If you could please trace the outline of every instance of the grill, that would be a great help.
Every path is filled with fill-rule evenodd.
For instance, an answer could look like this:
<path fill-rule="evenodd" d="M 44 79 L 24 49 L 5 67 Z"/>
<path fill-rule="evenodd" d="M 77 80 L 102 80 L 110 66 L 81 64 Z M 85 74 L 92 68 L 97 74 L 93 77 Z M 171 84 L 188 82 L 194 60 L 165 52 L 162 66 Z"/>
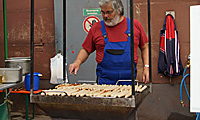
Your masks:
<path fill-rule="evenodd" d="M 75 119 L 79 119 L 86 120 L 84 119 L 91 120 L 133 120 L 135 117 L 136 111 L 137 109 L 145 98 L 149 93 L 149 87 L 148 87 L 141 93 L 137 93 L 133 96 L 129 98 L 122 98 L 102 97 L 85 97 L 65 96 L 46 96 L 39 94 L 35 94 L 31 95 L 31 103 L 35 103 L 36 104 L 48 115 L 53 118 L 58 118 Z"/>

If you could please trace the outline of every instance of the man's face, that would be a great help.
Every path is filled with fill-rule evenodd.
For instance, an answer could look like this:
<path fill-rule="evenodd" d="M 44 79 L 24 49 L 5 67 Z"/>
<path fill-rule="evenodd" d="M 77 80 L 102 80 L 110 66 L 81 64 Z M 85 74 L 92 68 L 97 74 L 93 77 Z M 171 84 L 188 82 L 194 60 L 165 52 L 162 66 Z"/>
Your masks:
<path fill-rule="evenodd" d="M 101 13 L 104 20 L 105 24 L 109 26 L 113 26 L 117 24 L 119 21 L 119 15 L 112 7 L 112 6 L 111 2 L 101 7 Z"/>

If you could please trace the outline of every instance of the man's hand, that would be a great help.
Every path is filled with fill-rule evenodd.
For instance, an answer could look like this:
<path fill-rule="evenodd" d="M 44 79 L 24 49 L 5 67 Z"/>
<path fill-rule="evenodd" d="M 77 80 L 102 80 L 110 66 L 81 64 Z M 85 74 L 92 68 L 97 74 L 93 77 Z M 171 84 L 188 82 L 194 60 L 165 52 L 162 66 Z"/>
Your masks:
<path fill-rule="evenodd" d="M 145 84 L 149 83 L 149 67 L 144 67 L 143 70 L 143 81 Z"/>
<path fill-rule="evenodd" d="M 80 67 L 80 64 L 74 62 L 74 63 L 69 65 L 69 70 L 70 76 L 72 74 L 77 75 L 77 73 Z"/>
<path fill-rule="evenodd" d="M 74 76 L 75 74 L 76 76 L 79 69 L 81 64 L 86 61 L 89 55 L 89 51 L 88 53 L 84 48 L 82 48 L 79 53 L 75 61 L 73 62 L 75 63 L 70 64 L 69 67 L 69 73 L 72 74 L 73 72 Z"/>

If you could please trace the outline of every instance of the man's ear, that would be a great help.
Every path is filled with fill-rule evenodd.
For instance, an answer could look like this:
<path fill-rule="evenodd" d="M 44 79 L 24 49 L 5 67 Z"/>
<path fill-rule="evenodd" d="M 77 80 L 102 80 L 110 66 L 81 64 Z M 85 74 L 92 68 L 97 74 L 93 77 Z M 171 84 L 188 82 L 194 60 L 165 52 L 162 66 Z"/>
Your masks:
<path fill-rule="evenodd" d="M 117 13 L 119 16 L 121 12 L 120 11 L 119 9 Z"/>

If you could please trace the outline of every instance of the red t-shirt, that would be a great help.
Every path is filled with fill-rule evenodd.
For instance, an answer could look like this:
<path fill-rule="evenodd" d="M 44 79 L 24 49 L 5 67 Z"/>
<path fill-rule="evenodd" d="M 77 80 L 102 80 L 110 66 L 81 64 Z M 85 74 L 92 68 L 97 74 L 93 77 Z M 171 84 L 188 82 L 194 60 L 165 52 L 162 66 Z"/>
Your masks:
<path fill-rule="evenodd" d="M 101 24 L 102 23 L 98 22 L 94 24 L 88 33 L 88 34 L 83 44 L 82 43 L 82 47 L 88 51 L 90 53 L 94 52 L 96 49 L 96 59 L 97 63 L 101 63 L 102 59 L 103 61 L 105 43 L 104 38 L 102 35 L 101 28 Z M 119 23 L 115 26 L 111 27 L 105 25 L 106 33 L 107 31 L 107 36 L 109 41 L 112 42 L 118 41 L 118 42 L 127 40 L 127 34 L 125 34 L 125 32 L 127 29 L 127 20 L 125 16 L 123 20 L 123 21 Z M 141 24 L 138 20 L 134 19 L 134 56 L 135 62 L 136 64 L 138 59 L 137 52 L 137 48 L 140 47 L 140 48 L 143 47 L 148 40 Z"/>

